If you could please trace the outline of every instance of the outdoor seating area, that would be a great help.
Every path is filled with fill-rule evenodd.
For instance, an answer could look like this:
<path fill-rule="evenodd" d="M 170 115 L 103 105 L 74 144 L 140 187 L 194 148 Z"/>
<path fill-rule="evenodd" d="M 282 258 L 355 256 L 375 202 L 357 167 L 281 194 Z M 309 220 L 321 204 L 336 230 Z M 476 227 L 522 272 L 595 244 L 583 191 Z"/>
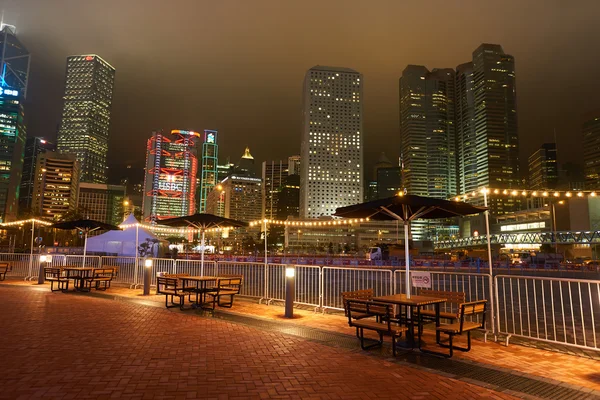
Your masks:
<path fill-rule="evenodd" d="M 75 291 L 88 292 L 94 289 L 104 291 L 111 287 L 111 282 L 118 276 L 119 266 L 105 266 L 100 268 L 69 266 L 61 267 L 44 267 L 44 280 L 51 283 L 50 288 L 52 292 L 61 291 L 68 291 L 71 281 Z"/>
<path fill-rule="evenodd" d="M 361 348 L 365 350 L 383 344 L 383 335 L 391 336 L 393 353 L 396 356 L 397 339 L 406 333 L 406 347 L 411 348 L 417 347 L 425 353 L 447 357 L 452 357 L 454 350 L 471 351 L 471 331 L 479 329 L 485 331 L 485 324 L 486 300 L 470 302 L 465 302 L 465 293 L 459 292 L 428 290 L 421 290 L 419 295 L 413 295 L 399 294 L 374 297 L 372 289 L 356 291 L 341 293 L 344 304 L 345 314 L 348 318 L 348 325 L 356 328 L 356 335 L 360 340 Z M 435 329 L 436 345 L 449 349 L 449 354 L 433 351 L 422 347 L 423 328 L 429 323 L 435 323 Z M 370 345 L 365 345 L 364 329 L 376 332 L 379 336 L 379 341 Z M 458 347 L 453 343 L 454 336 L 467 333 L 467 347 Z M 458 304 L 457 312 L 440 312 L 441 307 L 447 304 Z M 448 334 L 448 344 L 442 342 L 440 333 Z M 449 319 L 451 324 L 441 324 L 441 319 Z M 433 305 L 433 309 L 425 308 Z"/>
<path fill-rule="evenodd" d="M 230 308 L 233 306 L 234 296 L 239 294 L 243 281 L 243 276 L 239 275 L 207 276 L 191 276 L 187 274 L 166 274 L 163 276 L 158 276 L 157 281 L 156 294 L 160 294 L 165 296 L 165 308 L 179 307 L 183 311 L 186 295 L 191 305 L 192 309 L 198 308 L 208 310 L 214 310 L 216 306 Z M 178 299 L 178 303 L 173 302 L 176 296 Z"/>

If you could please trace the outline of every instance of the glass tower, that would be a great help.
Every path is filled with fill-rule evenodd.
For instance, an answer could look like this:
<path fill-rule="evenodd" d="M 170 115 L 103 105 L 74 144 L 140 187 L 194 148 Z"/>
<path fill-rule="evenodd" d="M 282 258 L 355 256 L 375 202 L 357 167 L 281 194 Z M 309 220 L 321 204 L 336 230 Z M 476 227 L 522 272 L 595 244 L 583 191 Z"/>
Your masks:
<path fill-rule="evenodd" d="M 307 71 L 304 81 L 303 106 L 303 131 L 301 151 L 301 174 L 300 217 L 305 218 L 314 218 L 335 214 L 336 208 L 363 202 L 363 102 L 363 79 L 360 73 L 352 69 L 316 66 Z"/>
<path fill-rule="evenodd" d="M 30 57 L 28 51 L 19 41 L 16 36 L 16 29 L 9 25 L 1 25 L 0 30 L 0 222 L 6 222 L 16 219 L 18 210 L 19 190 L 22 175 L 23 155 L 26 136 L 26 128 L 24 118 L 23 102 L 27 93 L 27 89 Z"/>
<path fill-rule="evenodd" d="M 202 165 L 200 187 L 199 213 L 206 213 L 206 203 L 209 192 L 210 193 L 217 183 L 218 175 L 218 146 L 217 142 L 218 134 L 217 130 L 205 130 L 204 133 L 202 148 Z"/>
<path fill-rule="evenodd" d="M 58 151 L 62 153 L 74 154 L 81 165 L 81 182 L 105 183 L 107 179 L 107 160 L 109 129 L 115 74 L 115 69 L 98 55 L 79 55 L 67 57 L 66 80 L 62 121 L 58 135 L 57 146 Z"/>

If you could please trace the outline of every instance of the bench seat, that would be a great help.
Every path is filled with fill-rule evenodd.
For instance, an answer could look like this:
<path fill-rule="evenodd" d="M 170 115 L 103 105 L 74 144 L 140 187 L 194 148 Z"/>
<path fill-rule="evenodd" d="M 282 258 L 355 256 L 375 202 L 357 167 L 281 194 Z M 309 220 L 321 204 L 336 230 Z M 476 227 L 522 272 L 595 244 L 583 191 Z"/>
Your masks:
<path fill-rule="evenodd" d="M 436 330 L 444 333 L 457 334 L 461 332 L 461 322 L 455 322 L 455 323 L 438 326 Z M 482 324 L 478 322 L 464 321 L 462 327 L 462 333 L 467 331 L 481 328 Z"/>
<path fill-rule="evenodd" d="M 459 318 L 459 317 L 458 313 L 440 311 L 440 318 L 448 319 L 451 320 L 455 320 Z M 422 309 L 419 314 L 423 317 L 435 318 L 436 315 L 435 310 L 426 309 Z"/>

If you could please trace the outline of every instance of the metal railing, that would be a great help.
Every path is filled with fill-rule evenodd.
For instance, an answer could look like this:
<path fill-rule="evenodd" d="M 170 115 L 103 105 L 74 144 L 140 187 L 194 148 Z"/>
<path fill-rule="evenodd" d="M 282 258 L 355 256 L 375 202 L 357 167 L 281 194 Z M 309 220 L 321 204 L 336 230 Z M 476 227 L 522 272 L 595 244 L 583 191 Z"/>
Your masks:
<path fill-rule="evenodd" d="M 66 265 L 79 267 L 83 266 L 84 255 L 66 255 Z M 96 268 L 101 266 L 101 256 L 89 256 L 85 255 L 85 267 Z"/>
<path fill-rule="evenodd" d="M 499 333 L 505 335 L 507 345 L 511 336 L 515 336 L 530 339 L 588 349 L 600 350 L 600 330 L 597 326 L 600 318 L 600 281 L 587 280 L 499 275 L 495 277 L 496 317 Z"/>
<path fill-rule="evenodd" d="M 322 267 L 321 280 L 321 309 L 326 309 L 343 310 L 343 305 L 341 296 L 341 292 L 351 291 L 365 289 L 374 289 L 374 296 L 380 296 L 392 294 L 393 288 L 392 270 L 385 269 L 352 268 L 334 267 Z"/>
<path fill-rule="evenodd" d="M 217 262 L 204 260 L 204 267 L 202 271 L 202 264 L 200 260 L 189 260 L 177 259 L 175 263 L 175 273 L 179 274 L 184 273 L 194 276 L 217 276 Z"/>
<path fill-rule="evenodd" d="M 317 266 L 299 265 L 292 266 L 280 264 L 269 264 L 267 272 L 268 282 L 267 287 L 266 298 L 270 301 L 285 301 L 285 269 L 292 267 L 295 269 L 295 280 L 294 284 L 295 290 L 295 299 L 294 303 L 300 305 L 312 306 L 316 309 L 320 308 L 320 300 L 321 296 L 320 283 L 321 267 Z"/>

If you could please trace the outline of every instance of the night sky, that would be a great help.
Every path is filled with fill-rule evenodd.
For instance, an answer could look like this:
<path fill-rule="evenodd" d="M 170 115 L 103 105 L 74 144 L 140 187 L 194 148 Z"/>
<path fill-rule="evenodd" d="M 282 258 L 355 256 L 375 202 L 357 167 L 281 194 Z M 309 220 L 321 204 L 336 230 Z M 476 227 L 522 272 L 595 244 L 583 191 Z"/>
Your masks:
<path fill-rule="evenodd" d="M 506 52 L 516 57 L 517 91 L 522 166 L 532 151 L 544 141 L 552 141 L 554 128 L 557 132 L 559 161 L 580 161 L 582 115 L 600 106 L 599 49 L 600 25 L 600 1 L 522 0 L 496 2 L 476 0 L 417 1 L 229 0 L 0 0 L 5 23 L 16 25 L 19 38 L 32 54 L 27 110 L 29 134 L 55 139 L 61 112 L 66 59 L 67 55 L 96 53 L 117 68 L 108 163 L 114 169 L 129 163 L 142 167 L 145 156 L 145 142 L 153 129 L 218 129 L 221 162 L 228 156 L 237 162 L 247 144 L 257 162 L 283 158 L 300 152 L 302 83 L 305 71 L 316 64 L 354 68 L 364 74 L 364 114 L 366 168 L 370 168 L 382 150 L 392 159 L 399 157 L 398 80 L 406 64 L 421 64 L 431 68 L 453 67 L 471 60 L 472 51 L 482 42 L 501 44 Z"/>

